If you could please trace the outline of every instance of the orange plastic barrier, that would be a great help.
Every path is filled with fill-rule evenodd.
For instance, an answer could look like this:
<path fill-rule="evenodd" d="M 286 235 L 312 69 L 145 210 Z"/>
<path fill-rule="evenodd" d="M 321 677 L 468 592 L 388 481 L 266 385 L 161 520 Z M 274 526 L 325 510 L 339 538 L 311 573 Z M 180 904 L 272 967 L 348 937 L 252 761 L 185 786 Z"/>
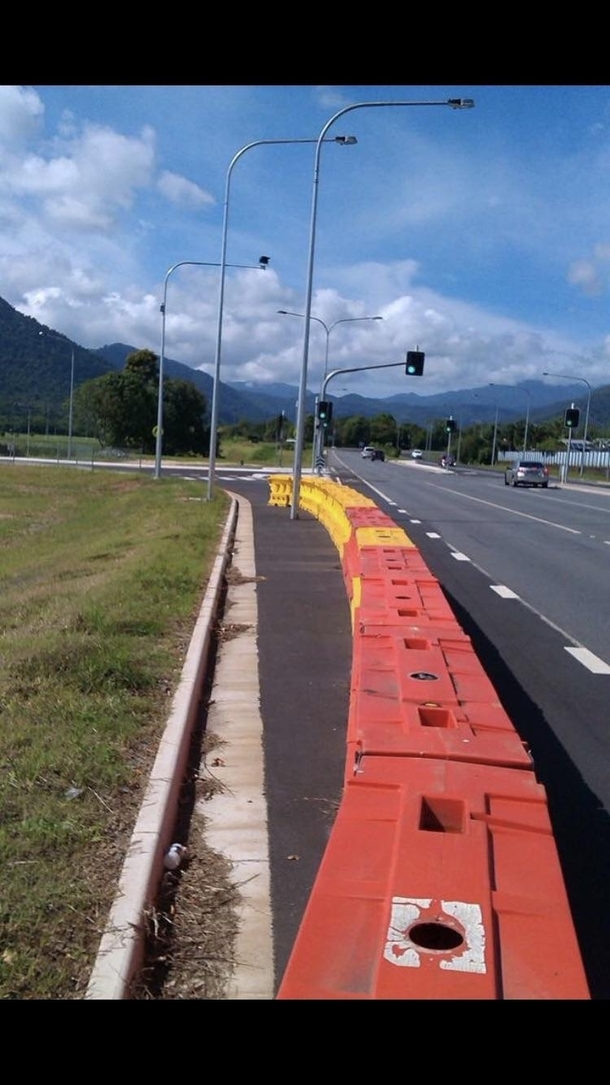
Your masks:
<path fill-rule="evenodd" d="M 324 523 L 339 552 L 354 628 L 344 797 L 277 997 L 281 999 L 503 1000 L 590 999 L 552 831 L 544 788 L 536 780 L 533 761 L 437 582 L 410 538 L 369 500 L 326 479 L 306 482 L 300 504 Z M 286 478 L 272 479 L 272 504 L 288 503 L 291 488 Z"/>
<path fill-rule="evenodd" d="M 354 577 L 364 574 L 362 555 L 364 549 L 392 548 L 391 544 L 395 542 L 400 549 L 412 548 L 417 553 L 415 546 L 403 531 L 393 526 L 393 530 L 387 527 L 360 527 L 355 529 L 345 543 L 341 553 L 341 557 L 344 579 L 348 585 Z M 420 557 L 420 569 L 430 575 L 426 565 Z"/>
<path fill-rule="evenodd" d="M 418 572 L 424 575 L 431 576 L 430 571 L 419 550 L 412 545 L 408 546 L 361 546 L 359 552 L 360 566 L 358 573 L 362 576 L 406 575 Z"/>
<path fill-rule="evenodd" d="M 498 697 L 477 656 L 468 637 L 442 642 L 432 636 L 437 623 L 430 622 L 431 637 L 424 635 L 416 637 L 383 635 L 369 636 L 362 634 L 355 636 L 353 656 L 352 690 L 365 691 L 383 703 L 384 699 L 417 703 L 429 701 L 446 704 L 464 701 L 498 704 Z"/>
<path fill-rule="evenodd" d="M 453 612 L 438 582 L 434 578 L 420 574 L 413 574 L 410 578 L 353 576 L 351 582 L 350 606 L 352 618 L 352 627 L 356 626 L 358 622 L 382 625 L 389 621 L 399 622 L 404 618 L 415 620 L 423 618 L 427 621 L 438 619 L 456 621 Z"/>
<path fill-rule="evenodd" d="M 354 640 L 350 699 L 347 731 L 348 751 L 346 770 L 348 778 L 362 755 L 386 755 L 439 758 L 522 768 L 533 768 L 529 752 L 500 703 L 466 635 L 460 632 L 453 636 L 438 632 L 431 626 L 427 636 L 356 636 Z"/>
<path fill-rule="evenodd" d="M 287 1000 L 443 1000 L 587 1000 L 589 996 L 547 810 L 546 794 L 532 772 L 435 760 L 368 757 L 361 759 L 358 775 L 348 784 L 277 998 Z"/>
<path fill-rule="evenodd" d="M 363 756 L 425 757 L 533 770 L 533 763 L 527 747 L 515 730 L 510 719 L 498 703 L 494 706 L 466 703 L 449 706 L 436 703 L 406 704 L 398 702 L 380 708 L 374 699 L 357 690 L 351 697 L 348 721 L 348 751 L 346 765 L 347 779 L 351 778 Z"/>

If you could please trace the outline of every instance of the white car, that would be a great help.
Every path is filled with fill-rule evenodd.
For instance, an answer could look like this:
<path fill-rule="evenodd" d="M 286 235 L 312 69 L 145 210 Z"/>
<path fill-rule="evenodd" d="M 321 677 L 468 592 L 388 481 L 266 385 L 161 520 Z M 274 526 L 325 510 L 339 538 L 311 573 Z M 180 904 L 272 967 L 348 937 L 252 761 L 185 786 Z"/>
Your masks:
<path fill-rule="evenodd" d="M 414 459 L 419 459 L 423 458 L 423 454 L 422 450 L 418 449 L 413 449 L 411 453 L 411 457 Z"/>
<path fill-rule="evenodd" d="M 365 446 L 362 450 L 361 454 L 363 458 L 367 458 L 372 459 L 376 450 L 373 446 Z"/>

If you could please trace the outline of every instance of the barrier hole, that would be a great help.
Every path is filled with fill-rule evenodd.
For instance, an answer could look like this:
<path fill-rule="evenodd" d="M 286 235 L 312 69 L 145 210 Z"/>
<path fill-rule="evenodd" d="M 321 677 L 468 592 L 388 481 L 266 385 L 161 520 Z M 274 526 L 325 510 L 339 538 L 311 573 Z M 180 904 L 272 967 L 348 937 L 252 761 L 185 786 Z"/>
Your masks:
<path fill-rule="evenodd" d="M 421 726 L 444 729 L 456 728 L 457 724 L 455 717 L 451 711 L 443 708 L 418 706 L 418 713 Z"/>
<path fill-rule="evenodd" d="M 427 922 L 416 924 L 408 931 L 408 937 L 415 945 L 423 949 L 445 952 L 455 950 L 464 944 L 464 937 L 456 930 L 443 924 Z"/>
<path fill-rule="evenodd" d="M 429 798 L 423 797 L 420 812 L 420 830 L 430 832 L 453 833 L 463 833 L 466 819 L 466 813 L 463 801 L 444 798 Z"/>

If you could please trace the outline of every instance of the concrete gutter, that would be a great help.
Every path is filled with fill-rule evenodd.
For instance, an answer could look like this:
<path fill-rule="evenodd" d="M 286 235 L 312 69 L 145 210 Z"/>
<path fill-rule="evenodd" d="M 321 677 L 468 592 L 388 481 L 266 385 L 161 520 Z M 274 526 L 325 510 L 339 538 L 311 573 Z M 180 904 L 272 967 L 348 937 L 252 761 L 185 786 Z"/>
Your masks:
<path fill-rule="evenodd" d="M 206 677 L 212 630 L 216 617 L 237 520 L 238 502 L 233 497 L 225 527 L 187 654 L 180 681 L 138 816 L 119 881 L 117 894 L 108 919 L 85 996 L 89 1000 L 121 1000 L 131 997 L 130 987 L 143 962 L 147 912 L 155 902 L 163 873 L 164 856 L 172 841 L 171 835 L 177 820 L 178 801 L 187 765 L 191 737 L 198 714 L 203 685 Z"/>

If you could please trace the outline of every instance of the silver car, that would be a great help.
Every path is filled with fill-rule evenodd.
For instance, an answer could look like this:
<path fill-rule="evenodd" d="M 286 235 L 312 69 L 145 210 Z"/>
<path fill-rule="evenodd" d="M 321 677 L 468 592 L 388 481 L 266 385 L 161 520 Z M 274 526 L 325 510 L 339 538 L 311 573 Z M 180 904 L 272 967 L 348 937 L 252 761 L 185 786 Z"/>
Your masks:
<path fill-rule="evenodd" d="M 548 483 L 549 475 L 548 468 L 539 461 L 521 459 L 515 461 L 506 468 L 504 481 L 505 485 L 522 486 L 533 486 L 537 487 L 548 488 Z"/>

